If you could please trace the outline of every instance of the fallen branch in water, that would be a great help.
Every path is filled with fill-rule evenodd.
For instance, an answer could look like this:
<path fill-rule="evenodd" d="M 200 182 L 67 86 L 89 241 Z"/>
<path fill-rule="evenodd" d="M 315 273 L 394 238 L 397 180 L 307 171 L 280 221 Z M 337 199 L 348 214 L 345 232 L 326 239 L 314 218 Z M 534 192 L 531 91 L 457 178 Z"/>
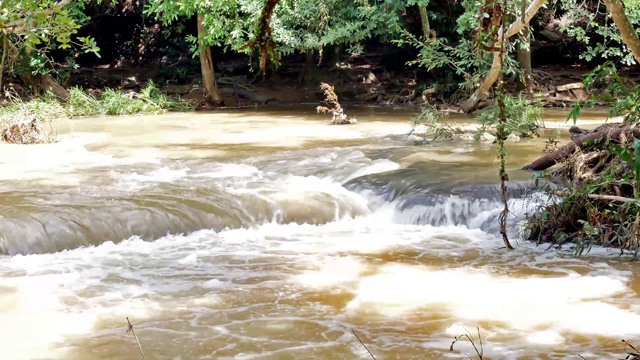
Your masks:
<path fill-rule="evenodd" d="M 357 334 L 353 328 L 352 331 L 352 332 L 357 339 L 360 343 L 365 349 L 371 357 L 374 360 L 376 360 L 375 356 L 373 354 L 368 348 L 362 341 Z"/>
<path fill-rule="evenodd" d="M 579 149 L 584 149 L 591 146 L 595 143 L 599 144 L 612 142 L 617 143 L 624 142 L 623 139 L 627 138 L 631 138 L 634 128 L 635 127 L 624 124 L 605 124 L 592 131 L 584 130 L 573 126 L 570 130 L 572 137 L 571 142 L 552 152 L 547 153 L 533 162 L 523 167 L 522 170 L 535 171 L 545 170 L 557 164 L 565 161 L 571 157 Z"/>
<path fill-rule="evenodd" d="M 588 194 L 587 196 L 591 199 L 597 200 L 608 201 L 627 203 L 632 202 L 636 202 L 637 200 L 636 199 L 619 196 L 609 195 Z"/>
<path fill-rule="evenodd" d="M 465 329 L 465 331 L 467 331 L 467 334 L 465 334 L 455 337 L 453 342 L 452 342 L 450 347 L 450 351 L 454 351 L 454 345 L 463 338 L 467 338 L 469 340 L 473 347 L 477 355 L 479 360 L 482 360 L 484 351 L 483 350 L 483 345 L 479 327 L 477 327 L 479 341 L 480 345 L 480 349 L 479 350 L 477 346 L 473 338 L 469 332 Z M 469 356 L 468 357 L 471 359 Z"/>
<path fill-rule="evenodd" d="M 128 328 L 125 334 L 126 335 L 130 334 L 131 333 L 134 337 L 136 341 L 141 354 L 143 360 L 146 360 L 145 357 L 144 353 L 139 340 L 136 334 L 135 333 L 133 326 L 130 321 L 128 317 L 126 319 L 128 324 Z"/>

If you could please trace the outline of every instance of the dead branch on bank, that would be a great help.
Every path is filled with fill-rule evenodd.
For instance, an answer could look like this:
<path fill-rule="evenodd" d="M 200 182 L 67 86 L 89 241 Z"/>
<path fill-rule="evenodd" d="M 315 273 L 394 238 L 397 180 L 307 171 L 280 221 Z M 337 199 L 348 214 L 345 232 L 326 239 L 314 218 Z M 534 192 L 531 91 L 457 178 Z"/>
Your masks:
<path fill-rule="evenodd" d="M 133 326 L 130 321 L 128 317 L 126 319 L 128 324 L 128 328 L 125 334 L 126 335 L 132 334 L 134 337 L 136 341 L 141 354 L 143 360 L 145 360 L 145 356 L 139 340 L 136 334 L 135 333 Z"/>
<path fill-rule="evenodd" d="M 321 83 L 320 88 L 325 98 L 324 103 L 328 106 L 318 106 L 316 109 L 317 113 L 328 114 L 332 114 L 332 118 L 331 125 L 352 125 L 357 123 L 357 120 L 354 118 L 348 118 L 338 100 L 338 96 L 336 95 L 333 87 L 326 83 Z"/>
<path fill-rule="evenodd" d="M 36 116 L 24 108 L 19 116 L 21 119 L 17 122 L 10 125 L 1 131 L 1 137 L 3 141 L 12 144 L 46 144 L 56 142 L 55 138 L 51 134 L 44 131 L 40 125 L 41 121 Z"/>

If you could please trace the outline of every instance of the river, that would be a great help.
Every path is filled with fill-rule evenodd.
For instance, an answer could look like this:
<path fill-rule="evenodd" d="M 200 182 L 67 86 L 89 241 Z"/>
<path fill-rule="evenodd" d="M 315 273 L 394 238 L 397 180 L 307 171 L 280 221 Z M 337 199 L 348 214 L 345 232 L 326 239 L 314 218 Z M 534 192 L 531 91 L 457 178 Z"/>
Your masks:
<path fill-rule="evenodd" d="M 313 113 L 312 108 L 281 108 L 154 116 L 64 120 L 51 125 L 60 141 L 50 145 L 0 145 L 0 358 L 8 360 L 37 359 L 141 359 L 134 337 L 125 334 L 129 317 L 147 359 L 366 359 L 369 355 L 354 335 L 353 329 L 378 359 L 466 358 L 474 352 L 465 340 L 448 350 L 454 337 L 469 331 L 477 338 L 476 326 L 481 328 L 485 359 L 615 358 L 624 354 L 622 340 L 640 336 L 640 270 L 617 252 L 599 248 L 583 258 L 574 258 L 570 249 L 552 250 L 519 239 L 518 222 L 541 198 L 531 190 L 531 174 L 517 169 L 541 154 L 545 138 L 508 143 L 512 199 L 511 234 L 516 250 L 506 252 L 498 235 L 497 216 L 501 210 L 496 185 L 496 150 L 493 144 L 470 142 L 437 142 L 417 147 L 408 138 L 410 111 L 368 108 L 355 110 L 359 123 L 353 126 L 327 126 L 327 118 Z M 566 140 L 565 111 L 548 111 L 546 137 L 561 133 Z M 595 125 L 605 113 L 584 111 L 582 123 Z M 470 126 L 474 120 L 453 114 L 453 121 Z"/>

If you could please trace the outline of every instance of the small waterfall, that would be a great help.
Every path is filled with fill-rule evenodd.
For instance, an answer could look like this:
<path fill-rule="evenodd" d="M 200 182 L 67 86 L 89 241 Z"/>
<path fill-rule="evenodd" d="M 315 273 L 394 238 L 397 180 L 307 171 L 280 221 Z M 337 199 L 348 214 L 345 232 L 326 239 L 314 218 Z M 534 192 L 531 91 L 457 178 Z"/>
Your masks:
<path fill-rule="evenodd" d="M 387 175 L 385 182 L 378 179 L 360 178 L 349 182 L 344 186 L 355 192 L 368 194 L 370 208 L 374 211 L 390 206 L 395 209 L 394 222 L 403 224 L 441 226 L 464 226 L 468 228 L 480 229 L 489 233 L 498 233 L 499 229 L 497 220 L 503 208 L 500 188 L 500 184 L 465 185 L 451 187 L 430 185 L 417 182 L 415 178 L 398 177 L 393 181 L 388 181 L 391 176 Z M 544 201 L 544 196 L 536 187 L 534 181 L 515 181 L 508 183 L 507 188 L 508 202 L 510 210 L 509 224 L 514 225 L 523 218 L 525 214 L 539 204 Z"/>

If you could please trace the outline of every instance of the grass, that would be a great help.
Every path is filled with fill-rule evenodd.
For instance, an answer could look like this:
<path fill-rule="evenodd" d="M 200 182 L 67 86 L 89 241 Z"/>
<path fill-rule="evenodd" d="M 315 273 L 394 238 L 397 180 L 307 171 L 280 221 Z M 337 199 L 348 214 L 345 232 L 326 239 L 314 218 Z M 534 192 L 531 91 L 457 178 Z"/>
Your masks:
<path fill-rule="evenodd" d="M 39 98 L 28 101 L 23 101 L 17 97 L 11 97 L 6 105 L 0 107 L 0 124 L 6 126 L 13 123 L 20 122 L 21 115 L 28 113 L 43 121 L 81 116 L 139 115 L 147 115 L 160 114 L 170 111 L 190 111 L 194 110 L 193 106 L 184 103 L 178 98 L 171 98 L 157 89 L 153 82 L 149 82 L 144 89 L 138 93 L 126 93 L 112 89 L 106 89 L 98 96 L 92 95 L 77 87 L 70 89 L 68 102 L 61 102 L 49 93 Z"/>

